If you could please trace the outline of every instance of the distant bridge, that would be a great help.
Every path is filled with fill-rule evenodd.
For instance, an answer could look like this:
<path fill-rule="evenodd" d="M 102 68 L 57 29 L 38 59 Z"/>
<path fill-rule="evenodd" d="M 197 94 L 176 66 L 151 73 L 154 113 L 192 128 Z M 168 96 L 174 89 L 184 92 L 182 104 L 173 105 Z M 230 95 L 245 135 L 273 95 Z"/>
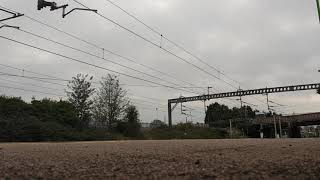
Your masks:
<path fill-rule="evenodd" d="M 320 125 L 320 112 L 315 112 L 317 113 L 311 113 L 294 115 L 284 116 L 279 116 L 275 115 L 272 117 L 261 117 L 251 120 L 255 124 L 260 124 L 260 130 L 261 130 L 265 129 L 261 127 L 272 127 L 273 125 L 273 132 L 278 132 L 279 129 L 280 138 L 282 135 L 282 128 L 287 130 L 288 134 L 288 137 L 296 138 L 300 138 L 301 137 L 300 126 L 319 125 Z"/>
<path fill-rule="evenodd" d="M 274 122 L 274 120 L 279 121 L 280 119 L 281 123 L 295 123 L 295 124 L 300 126 L 309 125 L 320 125 L 320 112 L 315 112 L 317 113 L 311 113 L 294 115 L 284 116 L 279 116 L 260 118 L 255 118 L 257 119 L 253 120 L 253 123 L 258 124 L 273 124 Z"/>

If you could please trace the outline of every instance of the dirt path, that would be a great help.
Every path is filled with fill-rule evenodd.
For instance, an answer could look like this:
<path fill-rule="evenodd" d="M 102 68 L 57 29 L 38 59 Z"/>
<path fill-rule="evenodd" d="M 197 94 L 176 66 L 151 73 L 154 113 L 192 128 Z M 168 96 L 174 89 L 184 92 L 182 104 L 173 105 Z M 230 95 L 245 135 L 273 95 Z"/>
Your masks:
<path fill-rule="evenodd" d="M 249 140 L 185 140 L 163 141 L 133 141 L 99 142 L 64 143 L 24 143 L 0 144 L 0 179 L 111 179 L 223 179 L 227 178 L 242 179 L 268 179 L 272 178 L 281 179 L 320 179 L 320 139 L 296 139 L 274 140 L 247 139 Z"/>

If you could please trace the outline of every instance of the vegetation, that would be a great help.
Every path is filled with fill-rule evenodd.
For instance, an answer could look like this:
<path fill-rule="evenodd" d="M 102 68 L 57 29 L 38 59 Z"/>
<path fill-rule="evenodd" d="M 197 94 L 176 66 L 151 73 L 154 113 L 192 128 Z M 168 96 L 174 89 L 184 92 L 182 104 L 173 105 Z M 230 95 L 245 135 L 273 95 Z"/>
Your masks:
<path fill-rule="evenodd" d="M 136 107 L 132 105 L 131 105 L 127 107 L 125 111 L 125 116 L 122 121 L 118 123 L 118 132 L 121 132 L 124 136 L 129 137 L 134 137 L 136 138 L 141 137 L 143 136 L 140 130 L 141 128 L 141 126 L 139 118 L 139 113 Z"/>
<path fill-rule="evenodd" d="M 79 122 L 78 127 L 81 129 L 88 127 L 90 121 L 92 116 L 91 109 L 93 102 L 90 98 L 94 91 L 94 90 L 91 86 L 91 82 L 90 82 L 93 78 L 94 77 L 90 77 L 90 81 L 87 81 L 88 75 L 83 75 L 79 74 L 75 77 L 73 77 L 72 81 L 69 82 L 68 87 L 70 91 L 67 92 L 69 102 L 74 106 Z"/>
<path fill-rule="evenodd" d="M 255 111 L 249 106 L 244 106 L 240 108 L 235 107 L 231 109 L 228 108 L 230 107 L 223 105 L 218 104 L 220 103 L 216 103 L 209 105 L 205 119 L 205 123 L 212 127 L 226 128 L 229 127 L 229 120 L 232 119 L 236 119 L 243 120 L 243 122 L 241 122 L 237 123 L 239 129 L 248 129 L 249 125 L 247 121 L 244 121 L 247 119 L 254 118 L 257 111 L 255 109 Z"/>
<path fill-rule="evenodd" d="M 230 120 L 232 124 L 233 129 L 234 127 L 233 133 L 233 137 L 259 137 L 259 129 L 260 127 L 253 125 L 250 120 L 251 119 L 255 118 L 255 113 L 256 115 L 257 110 L 253 110 L 250 106 L 242 106 L 241 108 L 237 108 L 235 107 L 231 109 L 225 105 L 221 105 L 217 103 L 216 103 L 209 105 L 205 119 L 206 124 L 209 124 L 210 127 L 229 129 L 230 125 Z"/>
<path fill-rule="evenodd" d="M 249 106 L 244 106 L 240 108 L 235 107 L 231 109 L 228 108 L 230 107 L 223 105 L 218 104 L 220 103 L 216 103 L 209 105 L 207 111 L 205 119 L 205 123 L 212 127 L 218 126 L 219 127 L 228 127 L 229 125 L 229 120 L 232 119 L 243 118 L 241 119 L 250 118 L 254 118 L 255 116 L 255 111 Z"/>
<path fill-rule="evenodd" d="M 48 99 L 38 100 L 33 99 L 30 104 L 25 102 L 20 98 L 0 96 L 0 141 L 8 141 L 12 142 L 17 141 L 70 141 L 93 140 L 133 139 L 194 139 L 217 138 L 222 138 L 226 137 L 226 131 L 219 129 L 205 128 L 195 127 L 190 124 L 181 124 L 177 125 L 173 128 L 169 128 L 161 121 L 154 121 L 154 127 L 142 133 L 139 118 L 139 114 L 135 106 L 131 105 L 125 109 L 125 116 L 117 122 L 117 128 L 111 131 L 106 128 L 96 127 L 88 125 L 86 128 L 83 128 L 83 123 L 78 115 L 78 111 L 74 105 L 68 101 L 56 101 Z"/>
<path fill-rule="evenodd" d="M 139 114 L 135 106 L 130 105 L 125 91 L 120 87 L 118 77 L 109 75 L 101 80 L 101 85 L 96 94 L 91 82 L 93 78 L 86 75 L 79 74 L 71 79 L 68 85 L 67 93 L 68 97 L 67 101 L 62 100 L 58 101 L 47 99 L 39 100 L 33 99 L 30 103 L 24 102 L 21 98 L 13 97 L 0 96 L 0 141 L 57 141 L 90 140 L 102 140 L 121 139 L 134 138 L 142 136 L 140 132 Z"/>
<path fill-rule="evenodd" d="M 151 129 L 146 131 L 144 136 L 148 139 L 160 140 L 171 139 L 211 139 L 224 138 L 228 137 L 227 133 L 224 129 L 214 128 L 209 128 L 197 127 L 191 124 L 192 123 L 183 124 L 181 123 L 171 128 L 165 127 L 166 126 Z"/>
<path fill-rule="evenodd" d="M 111 75 L 103 77 L 99 87 L 95 90 L 92 86 L 92 78 L 87 75 L 79 74 L 69 82 L 67 93 L 69 99 L 56 101 L 48 98 L 40 100 L 33 99 L 29 104 L 20 98 L 14 97 L 0 96 L 0 141 L 69 141 L 92 140 L 133 139 L 197 139 L 220 138 L 230 137 L 227 134 L 230 119 L 237 119 L 244 120 L 233 124 L 235 137 L 237 130 L 250 137 L 251 131 L 255 133 L 252 137 L 258 136 L 256 133 L 258 127 L 253 126 L 245 119 L 254 118 L 255 112 L 250 106 L 246 106 L 230 109 L 226 106 L 217 103 L 211 104 L 208 108 L 205 121 L 210 127 L 198 127 L 189 123 L 185 124 L 179 124 L 170 129 L 166 124 L 159 120 L 155 120 L 150 124 L 150 128 L 142 131 L 139 117 L 139 113 L 136 107 L 130 103 L 129 99 L 125 90 L 121 88 L 119 81 L 117 76 Z"/>
<path fill-rule="evenodd" d="M 150 128 L 154 129 L 159 128 L 166 128 L 167 126 L 165 123 L 160 120 L 155 120 L 151 122 L 150 127 Z"/>
<path fill-rule="evenodd" d="M 126 111 L 126 109 L 129 105 L 129 101 L 126 94 L 125 90 L 121 88 L 117 76 L 111 75 L 110 74 L 106 77 L 103 77 L 100 83 L 101 86 L 97 93 L 96 97 L 94 99 L 93 111 L 94 117 L 94 123 L 96 127 L 104 128 L 108 128 L 109 131 L 114 131 L 117 125 L 123 117 Z"/>

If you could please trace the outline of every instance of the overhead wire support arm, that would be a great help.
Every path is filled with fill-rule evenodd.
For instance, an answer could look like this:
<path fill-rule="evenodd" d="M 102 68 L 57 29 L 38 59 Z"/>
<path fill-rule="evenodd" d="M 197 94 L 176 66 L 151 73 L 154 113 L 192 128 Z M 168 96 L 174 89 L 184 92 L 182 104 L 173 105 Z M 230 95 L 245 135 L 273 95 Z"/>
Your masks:
<path fill-rule="evenodd" d="M 0 29 L 3 28 L 8 27 L 9 28 L 20 29 L 20 27 L 16 26 L 6 25 L 2 25 L 1 27 L 0 25 Z"/>
<path fill-rule="evenodd" d="M 12 12 L 2 8 L 0 8 L 0 12 L 1 11 L 8 13 L 13 15 L 12 16 L 7 18 L 1 19 L 0 18 L 0 22 L 1 22 L 12 19 L 17 18 L 23 16 L 24 16 L 24 14 L 16 13 Z"/>
<path fill-rule="evenodd" d="M 67 8 L 63 8 L 63 17 L 64 19 L 67 15 L 76 10 L 89 11 L 91 11 L 97 13 L 97 10 L 92 9 L 80 8 L 75 8 L 66 13 L 65 14 L 65 9 Z"/>
<path fill-rule="evenodd" d="M 48 2 L 44 0 L 38 0 L 38 10 L 41 10 L 43 8 L 50 7 L 50 11 L 58 10 L 59 9 L 63 9 L 62 16 L 64 18 L 69 14 L 74 11 L 76 10 L 87 11 L 91 11 L 97 13 L 97 10 L 93 9 L 85 8 L 75 8 L 71 10 L 68 12 L 66 12 L 66 8 L 68 7 L 68 4 L 60 6 L 57 6 L 57 3 L 53 2 Z"/>

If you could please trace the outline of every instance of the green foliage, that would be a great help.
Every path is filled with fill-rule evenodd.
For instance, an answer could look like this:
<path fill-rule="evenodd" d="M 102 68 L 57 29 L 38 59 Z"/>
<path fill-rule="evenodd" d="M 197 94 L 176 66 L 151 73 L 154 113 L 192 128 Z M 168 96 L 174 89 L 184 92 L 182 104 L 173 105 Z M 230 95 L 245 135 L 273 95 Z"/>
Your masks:
<path fill-rule="evenodd" d="M 70 141 L 93 140 L 101 140 L 126 139 L 120 134 L 114 134 L 108 133 L 103 129 L 97 129 L 87 128 L 80 131 L 77 127 L 79 121 L 75 107 L 69 101 L 53 101 L 49 99 L 37 100 L 33 99 L 30 104 L 23 101 L 19 98 L 12 97 L 0 96 L 0 142 L 12 142 L 21 141 L 25 142 L 42 141 Z"/>
<path fill-rule="evenodd" d="M 124 114 L 129 102 L 126 91 L 120 86 L 118 77 L 110 74 L 109 73 L 107 77 L 103 77 L 100 83 L 101 87 L 98 89 L 97 96 L 95 97 L 93 109 L 94 117 L 96 126 L 106 128 L 110 131 L 114 131 L 115 128 L 120 121 Z"/>
<path fill-rule="evenodd" d="M 150 127 L 154 129 L 155 128 L 167 128 L 168 127 L 165 123 L 160 120 L 155 120 L 151 122 Z"/>
<path fill-rule="evenodd" d="M 39 118 L 40 121 L 45 122 L 55 122 L 71 128 L 77 128 L 79 124 L 79 119 L 76 108 L 69 102 L 65 101 L 53 101 L 49 99 L 44 99 L 40 101 L 36 100 L 32 100 L 31 104 L 34 110 L 34 115 Z"/>
<path fill-rule="evenodd" d="M 213 128 L 209 128 L 195 127 L 190 124 L 179 124 L 171 128 L 154 128 L 149 130 L 144 133 L 145 138 L 148 139 L 160 140 L 173 139 L 210 139 L 225 138 L 227 137 L 227 133 L 225 130 L 221 129 Z"/>
<path fill-rule="evenodd" d="M 69 98 L 69 102 L 74 106 L 79 120 L 78 123 L 78 128 L 81 129 L 87 128 L 89 124 L 91 117 L 91 107 L 93 103 L 91 99 L 91 95 L 93 94 L 94 90 L 91 86 L 92 85 L 90 81 L 94 78 L 90 77 L 87 81 L 88 75 L 85 75 L 79 74 L 75 77 L 73 77 L 73 79 L 69 82 L 68 87 L 70 91 L 66 92 Z"/>
<path fill-rule="evenodd" d="M 33 99 L 30 104 L 26 103 L 19 98 L 0 96 L 0 141 L 42 141 L 59 140 L 63 140 L 64 134 L 70 131 L 73 131 L 77 124 L 78 120 L 75 109 L 74 109 L 73 105 L 68 102 L 64 101 L 53 101 L 49 99 L 44 99 L 40 101 Z"/>
<path fill-rule="evenodd" d="M 118 122 L 118 124 L 117 128 L 120 133 L 124 134 L 124 136 L 129 137 L 137 137 L 141 136 L 141 127 L 139 117 L 139 113 L 136 107 L 132 105 L 131 105 L 127 107 L 125 111 L 125 116 L 121 122 Z"/>
<path fill-rule="evenodd" d="M 210 125 L 208 126 L 213 127 L 219 127 L 224 128 L 229 126 L 229 119 L 233 119 L 240 118 L 244 119 L 245 118 L 254 118 L 255 116 L 255 111 L 249 106 L 243 106 L 242 108 L 238 108 L 234 107 L 235 108 L 229 109 L 227 106 L 218 104 L 219 103 L 215 103 L 210 105 L 209 104 L 207 111 L 205 119 L 205 123 Z"/>

